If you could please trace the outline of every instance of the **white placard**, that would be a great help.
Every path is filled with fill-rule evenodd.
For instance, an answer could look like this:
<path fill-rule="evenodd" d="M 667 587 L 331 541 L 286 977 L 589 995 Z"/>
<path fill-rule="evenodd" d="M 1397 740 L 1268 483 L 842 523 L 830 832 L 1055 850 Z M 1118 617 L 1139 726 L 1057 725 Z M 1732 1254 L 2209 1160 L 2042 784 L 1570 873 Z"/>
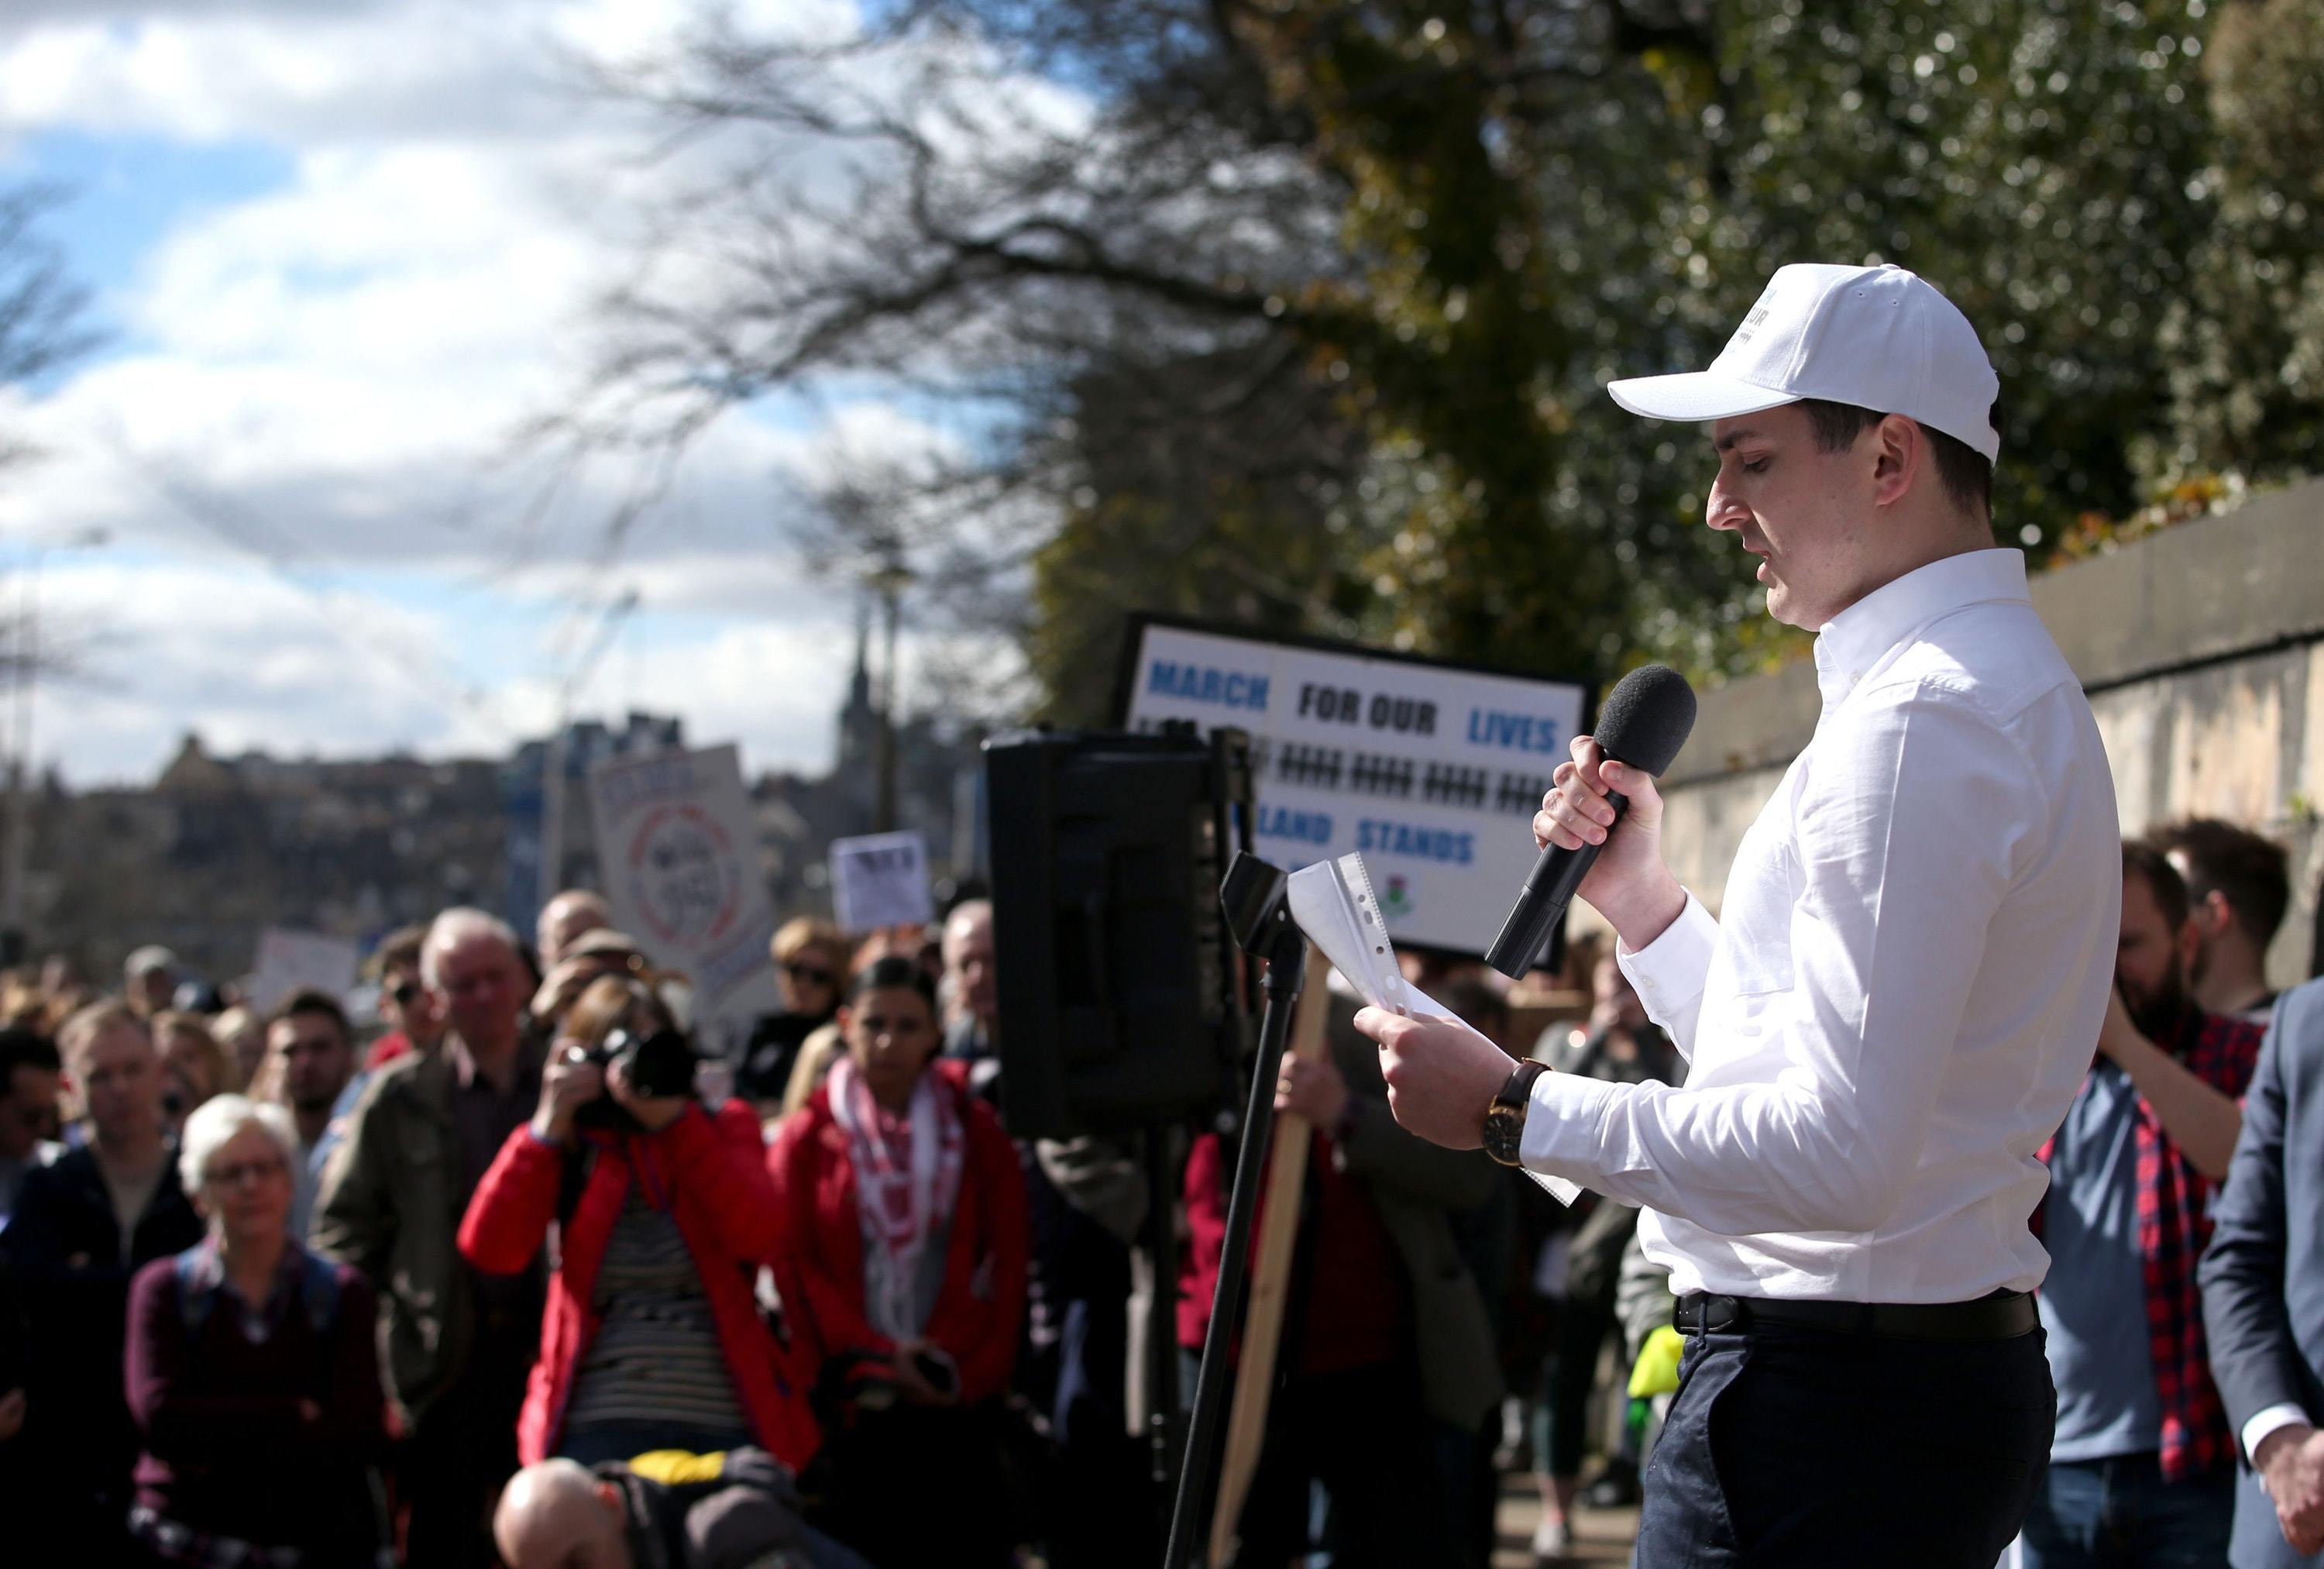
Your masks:
<path fill-rule="evenodd" d="M 357 949 L 352 942 L 312 932 L 269 928 L 262 933 L 250 986 L 250 1002 L 263 1015 L 269 1012 L 293 992 L 309 988 L 325 992 L 336 1001 L 343 1000 L 355 984 L 358 965 Z"/>
<path fill-rule="evenodd" d="M 601 870 L 614 926 L 638 940 L 653 965 L 685 973 L 694 986 L 693 1022 L 706 1050 L 735 1049 L 755 1018 L 779 1008 L 770 949 L 776 920 L 761 866 L 754 819 L 744 790 L 736 747 L 609 756 L 592 768 L 589 777 Z"/>
<path fill-rule="evenodd" d="M 925 925 L 935 918 L 924 835 L 915 830 L 837 839 L 829 845 L 829 865 L 835 921 L 844 932 L 857 934 L 893 927 Z"/>
<path fill-rule="evenodd" d="M 1123 722 L 1131 730 L 1151 730 L 1167 719 L 1243 728 L 1252 735 L 1259 855 L 1288 870 L 1360 851 L 1370 869 L 1394 941 L 1480 955 L 1492 941 L 1536 858 L 1529 824 L 1582 723 L 1589 694 L 1582 686 L 1146 622 L 1139 627 Z"/>

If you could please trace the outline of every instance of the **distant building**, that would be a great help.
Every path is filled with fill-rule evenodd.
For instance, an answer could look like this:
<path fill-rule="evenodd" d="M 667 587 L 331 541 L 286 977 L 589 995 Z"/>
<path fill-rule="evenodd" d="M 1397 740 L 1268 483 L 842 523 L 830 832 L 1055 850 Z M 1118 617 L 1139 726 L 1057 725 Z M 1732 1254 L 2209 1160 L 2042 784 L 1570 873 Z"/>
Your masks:
<path fill-rule="evenodd" d="M 507 835 L 502 913 L 522 933 L 530 934 L 541 904 L 555 892 L 568 887 L 601 888 L 594 817 L 587 783 L 591 769 L 607 758 L 683 748 L 686 744 L 682 719 L 632 711 L 619 730 L 595 720 L 574 720 L 559 735 L 522 743 L 503 771 Z M 551 865 L 542 848 L 548 835 L 553 835 L 559 851 Z M 562 788 L 551 790 L 552 769 Z"/>
<path fill-rule="evenodd" d="M 261 932 L 270 925 L 306 929 L 367 943 L 402 923 L 426 918 L 449 903 L 489 900 L 503 883 L 501 764 L 487 761 L 428 761 L 402 755 L 357 761 L 284 761 L 258 752 L 215 757 L 190 734 L 151 789 L 67 792 L 53 779 L 32 800 L 25 904 L 31 953 L 68 952 L 100 983 L 111 983 L 129 949 L 154 941 L 172 947 L 193 972 L 217 981 L 247 972 Z"/>
<path fill-rule="evenodd" d="M 752 786 L 764 867 L 775 907 L 779 916 L 831 913 L 826 853 L 832 840 L 876 831 L 882 716 L 872 697 L 865 626 L 859 623 L 855 662 L 845 702 L 839 712 L 835 768 L 820 779 L 790 773 L 764 775 Z M 978 827 L 982 784 L 981 731 L 972 726 L 946 725 L 925 716 L 904 720 L 896 731 L 897 828 L 919 830 L 927 838 L 930 864 L 941 885 L 974 875 L 981 867 Z"/>
<path fill-rule="evenodd" d="M 509 758 L 429 761 L 401 754 L 365 761 L 286 760 L 258 752 L 216 756 L 190 734 L 150 788 L 70 792 L 51 777 L 30 802 L 24 942 L 29 957 L 62 951 L 100 984 L 112 984 L 128 951 L 147 942 L 168 945 L 200 978 L 226 982 L 249 972 L 263 931 L 275 926 L 347 938 L 366 950 L 387 932 L 460 902 L 496 909 L 529 937 L 541 899 L 559 887 L 600 885 L 587 785 L 589 769 L 605 758 L 687 746 L 679 718 L 632 712 L 620 725 L 576 720 L 560 735 L 522 743 Z M 831 839 L 874 831 L 883 718 L 873 697 L 862 637 L 837 725 L 836 765 L 825 776 L 766 775 L 749 787 L 758 822 L 761 865 L 779 916 L 828 911 L 827 847 Z M 938 878 L 967 874 L 977 863 L 981 734 L 916 717 L 897 727 L 898 826 L 922 830 Z M 551 835 L 560 848 L 551 877 L 542 845 Z"/>

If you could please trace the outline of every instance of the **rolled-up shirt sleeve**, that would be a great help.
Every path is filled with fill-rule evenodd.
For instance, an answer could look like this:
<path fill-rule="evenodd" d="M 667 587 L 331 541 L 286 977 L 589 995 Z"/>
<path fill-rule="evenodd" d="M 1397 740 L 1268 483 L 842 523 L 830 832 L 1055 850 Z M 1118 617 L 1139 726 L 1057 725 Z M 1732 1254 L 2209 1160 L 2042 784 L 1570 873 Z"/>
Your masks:
<path fill-rule="evenodd" d="M 1721 1038 L 1738 1020 L 1703 1011 L 1707 961 L 1695 948 L 1720 929 L 1692 899 L 1680 923 L 1625 963 L 1650 1009 L 1674 1038 L 1691 1037 L 1698 1087 L 1605 1084 L 1553 1074 L 1537 1080 L 1521 1147 L 1526 1166 L 1723 1233 L 1870 1231 L 1894 1209 L 1919 1159 L 1992 919 L 2040 811 L 2034 771 L 2006 734 L 1965 696 L 1941 686 L 1917 681 L 1868 693 L 1828 715 L 1793 808 L 1797 889 L 1789 914 L 1790 993 L 1759 1020 L 1771 1037 L 1748 1044 Z M 1750 1083 L 1720 1084 L 1717 1065 L 1744 1057 L 1759 1066 Z"/>

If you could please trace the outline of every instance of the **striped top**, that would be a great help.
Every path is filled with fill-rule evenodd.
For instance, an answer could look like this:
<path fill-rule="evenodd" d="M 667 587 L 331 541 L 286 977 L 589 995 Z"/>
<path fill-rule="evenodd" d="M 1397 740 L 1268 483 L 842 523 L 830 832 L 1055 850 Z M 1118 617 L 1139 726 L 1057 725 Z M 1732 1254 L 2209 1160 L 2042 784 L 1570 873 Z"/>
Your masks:
<path fill-rule="evenodd" d="M 751 1430 L 730 1376 L 693 1258 L 673 1217 L 647 1199 L 643 1183 L 633 1182 L 607 1241 L 592 1303 L 600 1319 L 598 1331 L 583 1354 L 564 1426 L 567 1433 L 617 1424 L 647 1424 L 734 1435 L 744 1442 Z"/>

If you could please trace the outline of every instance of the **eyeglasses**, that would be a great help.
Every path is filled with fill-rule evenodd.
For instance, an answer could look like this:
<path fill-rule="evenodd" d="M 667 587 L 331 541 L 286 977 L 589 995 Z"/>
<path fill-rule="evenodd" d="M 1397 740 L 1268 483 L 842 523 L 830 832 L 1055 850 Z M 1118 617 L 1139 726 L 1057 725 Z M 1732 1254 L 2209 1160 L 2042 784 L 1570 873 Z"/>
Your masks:
<path fill-rule="evenodd" d="M 286 1163 L 279 1158 L 244 1161 L 212 1168 L 206 1174 L 206 1185 L 222 1188 L 232 1188 L 248 1181 L 271 1181 L 284 1175 L 287 1170 Z"/>
<path fill-rule="evenodd" d="M 826 968 L 797 961 L 784 963 L 782 967 L 793 981 L 826 986 L 834 985 L 836 979 L 833 972 Z"/>
<path fill-rule="evenodd" d="M 422 989 L 419 983 L 407 981 L 392 987 L 388 994 L 399 1008 L 408 1009 L 419 999 Z"/>

